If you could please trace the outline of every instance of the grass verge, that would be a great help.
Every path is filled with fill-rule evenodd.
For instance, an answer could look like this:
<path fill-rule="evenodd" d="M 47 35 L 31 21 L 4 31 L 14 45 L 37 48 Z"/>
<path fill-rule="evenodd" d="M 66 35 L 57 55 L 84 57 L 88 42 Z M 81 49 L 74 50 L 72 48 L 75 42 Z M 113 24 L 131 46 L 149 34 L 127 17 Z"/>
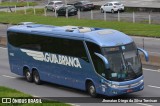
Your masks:
<path fill-rule="evenodd" d="M 27 15 L 16 13 L 10 13 L 0 12 L 0 22 L 3 23 L 18 24 L 16 23 L 28 21 L 32 22 L 36 22 L 40 24 L 54 25 L 58 26 L 67 25 L 86 26 L 90 27 L 94 27 L 109 28 L 118 30 L 125 33 L 129 35 L 138 36 L 155 37 L 160 37 L 160 25 L 150 24 L 135 23 L 127 22 L 108 21 L 98 20 L 80 19 L 72 18 L 59 17 L 57 18 L 49 16 L 48 17 L 40 15 L 27 14 Z M 42 13 L 42 10 L 41 11 Z"/>
<path fill-rule="evenodd" d="M 39 9 L 35 9 L 35 14 L 38 15 L 43 15 L 44 13 L 44 9 L 38 8 Z M 30 9 L 26 9 L 26 12 L 28 15 L 34 15 L 34 8 L 28 8 Z M 25 12 L 24 10 L 19 10 L 15 12 L 19 14 L 24 14 Z"/>
<path fill-rule="evenodd" d="M 25 98 L 29 97 L 33 97 L 32 96 L 21 92 L 14 89 L 12 89 L 5 87 L 0 86 L 0 98 L 5 97 L 25 97 L 23 98 L 27 97 Z M 58 102 L 54 102 L 56 103 L 48 101 L 48 104 L 46 100 L 45 102 L 46 103 L 39 103 L 35 104 L 31 103 L 27 104 L 20 103 L 22 104 L 18 103 L 20 104 L 16 103 L 6 104 L 2 104 L 0 101 L 0 106 L 69 106 L 71 105 L 62 103 Z"/>
<path fill-rule="evenodd" d="M 27 2 L 29 3 L 25 2 L 2 2 L 1 4 L 0 2 L 0 6 L 16 6 L 14 5 L 19 6 L 34 6 L 38 4 L 35 2 Z"/>

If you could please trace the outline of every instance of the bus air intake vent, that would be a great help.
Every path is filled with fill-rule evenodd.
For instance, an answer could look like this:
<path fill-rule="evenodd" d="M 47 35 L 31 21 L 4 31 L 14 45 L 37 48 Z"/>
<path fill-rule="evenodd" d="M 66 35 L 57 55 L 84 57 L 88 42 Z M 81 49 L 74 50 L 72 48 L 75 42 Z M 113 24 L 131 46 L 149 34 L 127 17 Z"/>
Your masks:
<path fill-rule="evenodd" d="M 78 29 L 80 33 L 91 32 L 92 31 L 91 28 L 87 27 L 78 27 Z"/>
<path fill-rule="evenodd" d="M 78 31 L 80 33 L 91 32 L 92 31 L 91 28 L 87 27 L 83 27 L 73 26 L 64 26 L 65 29 L 66 27 L 66 32 L 71 32 Z"/>
<path fill-rule="evenodd" d="M 33 24 L 31 25 L 25 25 L 29 28 L 33 28 L 40 27 L 43 25 L 39 24 Z"/>

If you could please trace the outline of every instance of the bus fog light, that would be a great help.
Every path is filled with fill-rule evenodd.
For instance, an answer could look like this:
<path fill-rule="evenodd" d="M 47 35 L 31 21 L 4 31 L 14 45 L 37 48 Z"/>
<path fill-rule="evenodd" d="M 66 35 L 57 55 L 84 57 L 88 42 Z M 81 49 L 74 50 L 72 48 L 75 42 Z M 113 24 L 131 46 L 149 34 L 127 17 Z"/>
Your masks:
<path fill-rule="evenodd" d="M 143 89 L 144 87 L 145 86 L 141 86 L 140 89 Z"/>
<path fill-rule="evenodd" d="M 113 94 L 117 94 L 117 91 L 112 91 Z"/>
<path fill-rule="evenodd" d="M 144 82 L 143 79 L 139 82 L 141 83 Z"/>

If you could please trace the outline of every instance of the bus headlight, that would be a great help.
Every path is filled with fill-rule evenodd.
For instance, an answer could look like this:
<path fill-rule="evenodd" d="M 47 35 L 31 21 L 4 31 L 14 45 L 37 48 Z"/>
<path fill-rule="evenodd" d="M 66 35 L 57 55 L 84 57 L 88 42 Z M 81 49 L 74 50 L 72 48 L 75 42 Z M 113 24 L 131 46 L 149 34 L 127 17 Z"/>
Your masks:
<path fill-rule="evenodd" d="M 119 86 L 114 84 L 110 87 L 114 88 L 118 88 Z"/>
<path fill-rule="evenodd" d="M 144 82 L 143 79 L 139 82 L 142 83 Z"/>
<path fill-rule="evenodd" d="M 114 88 L 118 88 L 120 86 L 116 84 L 108 84 L 109 87 Z"/>

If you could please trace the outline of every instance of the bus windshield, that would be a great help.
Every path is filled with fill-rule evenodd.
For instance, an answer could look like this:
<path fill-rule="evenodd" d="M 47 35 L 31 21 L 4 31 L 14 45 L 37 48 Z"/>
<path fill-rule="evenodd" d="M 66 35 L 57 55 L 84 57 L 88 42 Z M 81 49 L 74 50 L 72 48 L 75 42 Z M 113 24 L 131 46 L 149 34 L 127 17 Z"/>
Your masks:
<path fill-rule="evenodd" d="M 106 77 L 108 80 L 117 81 L 126 81 L 134 79 L 140 77 L 142 74 L 142 67 L 139 55 L 138 54 L 138 50 L 137 52 L 136 45 L 133 43 L 130 44 L 122 46 L 112 47 L 106 47 L 102 48 L 104 55 L 108 60 L 109 61 L 110 69 L 105 72 L 106 73 Z"/>

